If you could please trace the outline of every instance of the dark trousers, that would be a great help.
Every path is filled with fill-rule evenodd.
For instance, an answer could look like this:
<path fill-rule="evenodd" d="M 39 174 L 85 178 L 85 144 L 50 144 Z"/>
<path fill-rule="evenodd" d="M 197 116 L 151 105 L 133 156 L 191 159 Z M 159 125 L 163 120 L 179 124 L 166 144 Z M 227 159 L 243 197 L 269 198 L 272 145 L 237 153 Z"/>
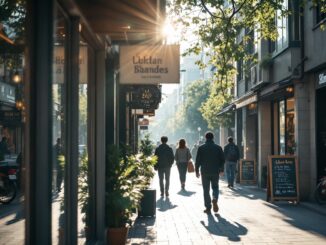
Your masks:
<path fill-rule="evenodd" d="M 181 162 L 177 164 L 179 175 L 180 180 L 181 184 L 184 184 L 186 181 L 187 165 L 187 163 L 181 163 Z"/>
<path fill-rule="evenodd" d="M 160 189 L 161 193 L 164 193 L 164 189 L 167 192 L 169 190 L 170 180 L 170 174 L 171 168 L 169 167 L 165 168 L 159 168 L 158 171 L 159 179 Z M 164 177 L 165 179 L 165 189 L 164 187 Z"/>
<path fill-rule="evenodd" d="M 210 189 L 211 186 L 213 199 L 217 199 L 218 201 L 219 193 L 219 174 L 209 175 L 202 174 L 201 176 L 202 180 L 203 190 L 205 207 L 210 210 L 212 206 L 211 202 Z"/>

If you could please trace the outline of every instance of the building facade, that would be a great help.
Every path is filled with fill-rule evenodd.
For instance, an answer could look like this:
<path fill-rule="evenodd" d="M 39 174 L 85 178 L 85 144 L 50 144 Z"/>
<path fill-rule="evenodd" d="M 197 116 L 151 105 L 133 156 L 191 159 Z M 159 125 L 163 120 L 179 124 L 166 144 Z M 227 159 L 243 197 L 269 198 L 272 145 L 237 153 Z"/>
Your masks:
<path fill-rule="evenodd" d="M 268 155 L 296 155 L 299 163 L 300 199 L 305 200 L 312 199 L 314 190 L 317 182 L 320 177 L 325 175 L 325 112 L 322 108 L 325 99 L 325 77 L 326 55 L 325 50 L 322 48 L 326 40 L 326 32 L 322 30 L 322 25 L 325 21 L 325 14 L 320 11 L 320 5 L 315 6 L 310 1 L 302 7 L 297 1 L 284 1 L 282 7 L 291 10 L 292 14 L 288 16 L 282 16 L 277 11 L 275 21 L 279 33 L 276 41 L 260 40 L 256 44 L 252 44 L 249 51 L 258 58 L 258 63 L 253 63 L 246 71 L 242 60 L 237 63 L 238 74 L 236 78 L 235 97 L 233 104 L 235 108 L 235 140 L 242 150 L 244 159 L 255 160 L 257 165 L 257 181 L 259 186 L 265 188 L 267 181 Z M 256 30 L 245 30 L 249 35 Z"/>

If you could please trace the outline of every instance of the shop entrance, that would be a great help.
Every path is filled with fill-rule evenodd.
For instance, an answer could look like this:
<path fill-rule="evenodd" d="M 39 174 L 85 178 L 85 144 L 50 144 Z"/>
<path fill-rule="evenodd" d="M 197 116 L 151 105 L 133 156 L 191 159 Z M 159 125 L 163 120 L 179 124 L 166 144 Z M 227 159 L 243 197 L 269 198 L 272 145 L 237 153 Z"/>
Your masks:
<path fill-rule="evenodd" d="M 326 102 L 326 87 L 317 90 L 316 95 L 316 120 L 317 132 L 316 136 L 317 142 L 317 177 L 319 180 L 322 176 L 326 176 L 326 118 L 325 107 L 324 109 Z"/>

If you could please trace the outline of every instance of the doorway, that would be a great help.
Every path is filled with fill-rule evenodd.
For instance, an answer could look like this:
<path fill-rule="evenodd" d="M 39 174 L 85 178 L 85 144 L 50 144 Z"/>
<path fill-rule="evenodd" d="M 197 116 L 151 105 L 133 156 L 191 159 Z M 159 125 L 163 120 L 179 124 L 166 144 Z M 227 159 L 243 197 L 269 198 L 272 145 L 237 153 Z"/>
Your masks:
<path fill-rule="evenodd" d="M 316 123 L 317 129 L 316 134 L 317 148 L 316 146 L 317 154 L 317 179 L 319 179 L 323 176 L 326 176 L 326 118 L 325 107 L 324 109 L 326 102 L 326 87 L 325 87 L 316 91 Z"/>

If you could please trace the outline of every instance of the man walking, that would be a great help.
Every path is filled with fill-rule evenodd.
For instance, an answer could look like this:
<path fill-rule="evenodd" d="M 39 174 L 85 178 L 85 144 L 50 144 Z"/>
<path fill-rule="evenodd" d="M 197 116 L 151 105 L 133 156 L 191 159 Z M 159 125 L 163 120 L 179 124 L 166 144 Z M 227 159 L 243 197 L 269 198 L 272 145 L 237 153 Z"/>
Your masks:
<path fill-rule="evenodd" d="M 234 184 L 235 170 L 236 170 L 237 162 L 238 161 L 240 157 L 239 148 L 234 144 L 233 139 L 232 137 L 228 137 L 228 143 L 224 148 L 224 154 L 226 161 L 226 171 L 228 183 L 228 187 L 231 188 L 233 188 Z"/>
<path fill-rule="evenodd" d="M 160 189 L 161 193 L 161 197 L 164 197 L 164 191 L 167 198 L 169 194 L 170 174 L 172 165 L 174 161 L 174 156 L 173 151 L 171 147 L 167 145 L 168 137 L 162 135 L 161 140 L 162 144 L 159 145 L 155 150 L 155 154 L 158 158 L 157 165 L 156 163 L 155 169 L 158 170 L 159 178 Z M 164 177 L 165 179 L 165 188 L 164 185 Z"/>
<path fill-rule="evenodd" d="M 217 213 L 219 209 L 218 205 L 219 189 L 219 175 L 223 174 L 225 161 L 223 151 L 219 145 L 215 144 L 213 140 L 214 136 L 212 132 L 207 132 L 205 136 L 206 137 L 206 141 L 203 145 L 199 146 L 196 158 L 195 168 L 196 170 L 196 177 L 198 178 L 200 177 L 199 170 L 200 167 L 204 196 L 204 202 L 206 209 L 203 211 L 207 214 L 211 214 L 212 203 L 213 205 L 213 211 Z M 210 184 L 212 189 L 213 199 L 211 199 L 210 192 Z"/>

